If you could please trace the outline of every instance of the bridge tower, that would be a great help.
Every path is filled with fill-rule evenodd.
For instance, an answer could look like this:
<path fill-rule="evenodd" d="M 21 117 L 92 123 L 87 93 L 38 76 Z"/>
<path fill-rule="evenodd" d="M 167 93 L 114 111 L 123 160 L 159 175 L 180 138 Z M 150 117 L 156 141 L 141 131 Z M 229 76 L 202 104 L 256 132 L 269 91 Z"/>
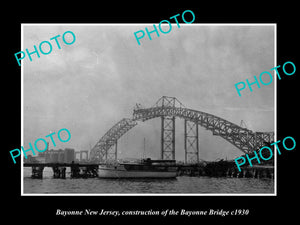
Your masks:
<path fill-rule="evenodd" d="M 161 116 L 161 159 L 171 160 L 175 160 L 175 116 Z M 158 106 L 165 108 L 171 107 L 175 107 L 176 99 L 175 97 L 170 97 L 164 96 L 155 104 Z"/>
<path fill-rule="evenodd" d="M 170 160 L 175 160 L 175 115 L 162 115 L 161 118 L 161 159 Z M 174 97 L 163 96 L 156 102 L 155 107 L 161 107 L 164 109 L 169 110 L 170 108 L 181 107 L 179 108 L 184 107 L 183 104 Z"/>
<path fill-rule="evenodd" d="M 184 121 L 184 139 L 185 159 L 185 163 L 199 163 L 199 138 L 198 123 L 193 122 L 186 119 Z"/>
<path fill-rule="evenodd" d="M 175 160 L 175 117 L 173 116 L 162 116 L 161 119 L 161 159 L 171 160 Z"/>

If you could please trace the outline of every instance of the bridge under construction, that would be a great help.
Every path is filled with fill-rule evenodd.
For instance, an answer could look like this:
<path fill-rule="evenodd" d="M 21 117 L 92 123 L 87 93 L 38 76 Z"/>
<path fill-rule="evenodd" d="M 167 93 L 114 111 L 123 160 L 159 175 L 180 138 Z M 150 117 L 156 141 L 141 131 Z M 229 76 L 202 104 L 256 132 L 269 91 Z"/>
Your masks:
<path fill-rule="evenodd" d="M 175 119 L 176 117 L 184 120 L 184 141 L 185 163 L 196 164 L 200 162 L 199 153 L 199 126 L 203 127 L 211 131 L 213 135 L 219 136 L 229 142 L 243 152 L 249 154 L 269 143 L 274 142 L 274 132 L 256 132 L 233 123 L 214 115 L 185 107 L 177 98 L 172 97 L 162 96 L 151 108 L 144 108 L 139 104 L 134 108 L 132 118 L 123 118 L 105 133 L 99 140 L 91 150 L 90 155 L 90 160 L 99 163 L 105 163 L 112 162 L 117 160 L 117 152 L 118 140 L 130 130 L 139 124 L 150 119 L 161 118 L 161 159 L 168 160 L 175 160 Z"/>

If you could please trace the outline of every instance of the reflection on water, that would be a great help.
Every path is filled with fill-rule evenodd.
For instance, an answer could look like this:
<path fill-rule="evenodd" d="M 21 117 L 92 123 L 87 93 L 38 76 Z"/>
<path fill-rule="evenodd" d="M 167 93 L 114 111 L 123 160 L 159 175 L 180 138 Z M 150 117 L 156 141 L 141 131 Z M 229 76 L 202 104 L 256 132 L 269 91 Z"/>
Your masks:
<path fill-rule="evenodd" d="M 172 194 L 176 193 L 180 194 L 181 193 L 201 194 L 206 193 L 212 194 L 217 193 L 243 193 L 247 194 L 256 193 L 274 193 L 274 183 L 273 179 L 234 178 L 193 177 L 180 176 L 175 179 L 99 179 L 95 178 L 85 179 L 69 179 L 67 170 L 67 179 L 52 179 L 52 170 L 49 168 L 45 168 L 43 175 L 43 179 L 30 179 L 31 168 L 24 168 L 24 193 L 62 193 L 99 194 L 112 193 L 119 194 L 128 193 L 132 194 L 149 193 L 168 193 Z"/>

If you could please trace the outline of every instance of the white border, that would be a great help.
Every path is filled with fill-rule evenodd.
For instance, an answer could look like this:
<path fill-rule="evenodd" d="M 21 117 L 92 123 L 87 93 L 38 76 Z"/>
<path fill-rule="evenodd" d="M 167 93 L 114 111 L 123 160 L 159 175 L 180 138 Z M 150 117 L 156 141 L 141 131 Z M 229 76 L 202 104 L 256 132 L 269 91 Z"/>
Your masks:
<path fill-rule="evenodd" d="M 137 193 L 115 194 L 111 193 L 99 194 L 84 193 L 60 194 L 50 193 L 52 194 L 24 193 L 23 178 L 23 153 L 21 150 L 21 196 L 277 196 L 277 151 L 274 158 L 274 193 L 211 193 L 207 194 L 199 193 L 201 194 L 193 193 L 180 193 L 182 194 L 159 193 L 155 194 L 151 193 Z M 198 24 L 200 23 L 193 23 L 191 24 L 180 24 L 180 26 L 196 26 L 194 25 L 203 26 L 274 26 L 274 67 L 277 66 L 277 23 L 225 23 L 227 24 L 210 23 Z M 126 26 L 128 25 L 133 26 L 150 25 L 153 23 L 134 23 L 120 24 L 114 23 L 110 24 L 108 23 L 98 24 L 100 23 L 94 24 L 84 23 L 80 24 L 72 23 L 65 24 L 55 23 L 42 23 L 38 24 L 28 23 L 21 23 L 21 50 L 25 49 L 24 48 L 23 43 L 23 35 L 24 37 L 23 27 L 27 25 L 34 26 L 88 26 Z M 23 84 L 24 77 L 23 76 L 23 61 L 21 61 L 21 143 L 24 147 L 23 129 L 24 131 L 23 114 L 23 93 L 24 89 Z M 274 136 L 275 143 L 277 140 L 277 83 L 277 79 L 273 79 L 275 80 L 274 85 L 275 85 L 274 92 L 274 120 L 275 124 L 274 128 L 275 138 Z M 276 77 L 275 70 L 274 72 L 274 77 Z"/>

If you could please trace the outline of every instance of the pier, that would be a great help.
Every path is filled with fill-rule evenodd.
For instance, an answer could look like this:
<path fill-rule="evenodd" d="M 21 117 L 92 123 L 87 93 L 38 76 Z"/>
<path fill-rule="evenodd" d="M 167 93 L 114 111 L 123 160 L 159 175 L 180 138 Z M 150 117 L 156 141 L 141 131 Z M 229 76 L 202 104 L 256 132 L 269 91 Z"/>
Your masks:
<path fill-rule="evenodd" d="M 253 165 L 252 167 L 248 166 L 249 167 L 243 167 L 240 172 L 234 163 L 230 161 L 221 161 L 217 162 L 210 162 L 205 165 L 194 164 L 188 165 L 178 165 L 178 176 L 190 176 L 197 177 L 201 176 L 216 177 L 241 178 L 269 178 L 274 179 L 274 166 L 270 165 Z"/>
<path fill-rule="evenodd" d="M 242 178 L 274 178 L 274 166 L 270 165 L 255 165 L 252 167 L 243 167 L 240 172 L 232 161 L 220 161 L 218 162 L 210 162 L 205 165 L 203 164 L 177 164 L 177 172 L 178 176 L 189 176 L 198 177 L 202 176 L 215 177 Z M 43 179 L 43 171 L 45 167 L 51 167 L 53 172 L 53 178 L 66 179 L 66 168 L 70 166 L 71 173 L 70 178 L 97 178 L 99 165 L 103 165 L 104 164 L 86 163 L 24 163 L 23 166 L 32 168 L 32 173 L 31 178 Z"/>
<path fill-rule="evenodd" d="M 100 164 L 78 163 L 25 163 L 24 162 L 23 167 L 31 167 L 32 169 L 32 173 L 31 178 L 35 178 L 42 179 L 43 177 L 43 171 L 45 167 L 51 167 L 53 171 L 53 178 L 58 178 L 65 179 L 66 177 L 66 168 L 70 166 L 71 172 L 71 178 L 93 178 L 98 177 L 98 168 Z"/>

